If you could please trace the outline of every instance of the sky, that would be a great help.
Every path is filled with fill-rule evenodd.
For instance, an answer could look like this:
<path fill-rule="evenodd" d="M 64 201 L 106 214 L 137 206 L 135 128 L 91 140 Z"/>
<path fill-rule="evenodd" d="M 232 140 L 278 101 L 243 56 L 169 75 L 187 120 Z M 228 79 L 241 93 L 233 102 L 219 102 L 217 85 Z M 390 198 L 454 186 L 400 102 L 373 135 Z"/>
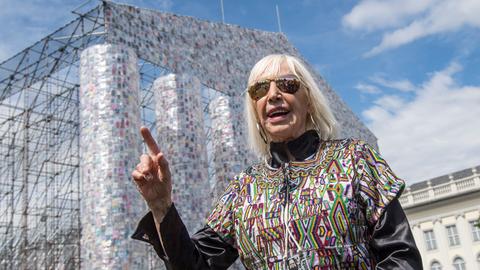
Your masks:
<path fill-rule="evenodd" d="M 275 6 L 278 4 L 282 31 L 303 56 L 327 81 L 336 92 L 377 137 L 380 151 L 397 175 L 411 184 L 474 166 L 480 165 L 480 60 L 480 0 L 474 0 L 299 0 L 266 0 L 262 1 L 250 0 L 237 1 L 223 0 L 225 23 L 267 31 L 279 31 Z M 0 0 L 0 63 L 75 18 L 71 11 L 87 2 L 70 0 L 26 0 L 22 1 Z M 220 0 L 128 0 L 119 2 L 217 22 L 222 21 Z M 80 10 L 96 5 L 100 1 L 90 1 Z"/>

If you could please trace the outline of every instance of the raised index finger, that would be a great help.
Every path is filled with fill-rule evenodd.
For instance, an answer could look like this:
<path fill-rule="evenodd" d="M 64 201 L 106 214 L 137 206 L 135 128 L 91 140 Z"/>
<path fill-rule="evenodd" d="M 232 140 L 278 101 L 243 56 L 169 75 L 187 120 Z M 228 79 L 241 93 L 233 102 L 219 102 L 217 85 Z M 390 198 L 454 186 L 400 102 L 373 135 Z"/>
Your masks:
<path fill-rule="evenodd" d="M 151 154 L 156 155 L 160 153 L 160 150 L 156 142 L 152 136 L 151 133 L 147 127 L 142 126 L 140 129 L 141 134 L 144 139 L 145 143 L 146 143 L 148 148 L 151 153 Z"/>

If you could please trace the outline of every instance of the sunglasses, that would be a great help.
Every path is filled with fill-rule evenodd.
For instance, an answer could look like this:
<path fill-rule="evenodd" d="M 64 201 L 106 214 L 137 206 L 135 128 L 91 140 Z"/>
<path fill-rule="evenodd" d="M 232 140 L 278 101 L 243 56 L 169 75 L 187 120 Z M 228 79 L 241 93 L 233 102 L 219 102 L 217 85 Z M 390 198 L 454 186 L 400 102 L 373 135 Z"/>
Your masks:
<path fill-rule="evenodd" d="M 252 85 L 247 90 L 250 96 L 253 100 L 257 101 L 263 97 L 267 94 L 270 88 L 270 83 L 273 81 L 278 89 L 283 93 L 294 94 L 299 90 L 302 83 L 299 79 L 291 77 L 286 77 L 288 78 L 284 78 L 268 79 L 259 81 Z"/>

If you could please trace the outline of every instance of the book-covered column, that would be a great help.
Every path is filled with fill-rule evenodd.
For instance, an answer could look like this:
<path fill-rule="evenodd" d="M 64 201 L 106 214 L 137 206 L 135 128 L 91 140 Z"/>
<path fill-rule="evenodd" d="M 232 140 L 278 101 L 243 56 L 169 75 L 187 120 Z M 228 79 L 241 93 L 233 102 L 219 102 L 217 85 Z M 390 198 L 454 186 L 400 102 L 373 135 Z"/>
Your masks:
<path fill-rule="evenodd" d="M 209 185 L 206 140 L 204 128 L 204 117 L 201 96 L 201 84 L 198 78 L 184 74 L 169 74 L 156 79 L 153 85 L 158 139 L 159 145 L 169 162 L 173 185 L 173 200 L 189 232 L 193 233 L 204 226 L 206 216 L 211 209 L 211 190 Z"/>
<path fill-rule="evenodd" d="M 109 44 L 93 45 L 83 51 L 80 58 L 80 141 L 82 200 L 81 209 L 82 236 L 81 243 L 82 269 L 145 269 L 146 246 L 137 241 L 132 241 L 130 237 L 134 230 L 137 222 L 145 211 L 144 204 L 131 179 L 131 172 L 137 163 L 140 151 L 139 138 L 140 115 L 139 110 L 139 77 L 136 54 L 131 48 Z"/>
<path fill-rule="evenodd" d="M 211 120 L 211 130 L 213 154 L 213 163 L 215 179 L 213 179 L 214 183 L 214 197 L 217 198 L 225 189 L 231 179 L 248 165 L 246 164 L 252 164 L 255 159 L 251 153 L 247 149 L 245 132 L 247 131 L 243 118 L 242 96 L 224 96 L 217 97 L 211 101 L 208 108 Z"/>

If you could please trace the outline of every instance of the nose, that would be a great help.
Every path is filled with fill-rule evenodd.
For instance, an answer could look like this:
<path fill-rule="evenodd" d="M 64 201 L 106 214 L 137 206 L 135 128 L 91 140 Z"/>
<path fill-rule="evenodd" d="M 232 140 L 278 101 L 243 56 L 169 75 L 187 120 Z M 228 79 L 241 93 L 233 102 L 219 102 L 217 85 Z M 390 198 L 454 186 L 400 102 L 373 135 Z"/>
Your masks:
<path fill-rule="evenodd" d="M 281 98 L 281 92 L 276 85 L 274 81 L 271 81 L 269 85 L 269 90 L 267 94 L 267 100 L 270 102 L 277 100 Z"/>

